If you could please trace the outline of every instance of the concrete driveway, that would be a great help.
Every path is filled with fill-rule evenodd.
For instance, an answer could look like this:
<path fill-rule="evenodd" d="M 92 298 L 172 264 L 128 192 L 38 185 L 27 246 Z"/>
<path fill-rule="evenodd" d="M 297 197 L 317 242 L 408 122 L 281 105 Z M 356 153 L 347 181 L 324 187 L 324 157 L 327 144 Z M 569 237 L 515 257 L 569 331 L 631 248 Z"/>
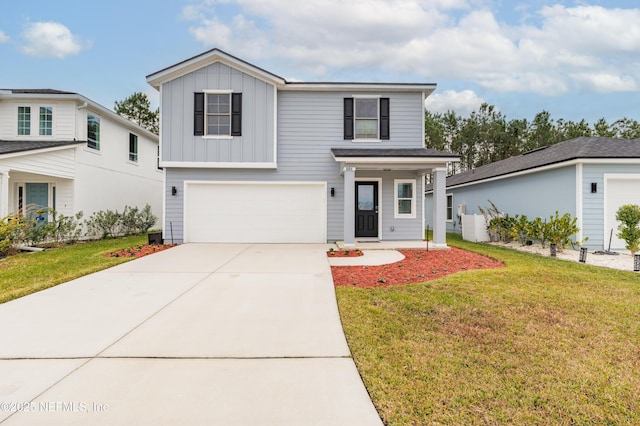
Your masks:
<path fill-rule="evenodd" d="M 0 305 L 0 423 L 8 425 L 26 424 L 249 425 L 382 425 L 352 361 L 340 323 L 325 245 L 280 245 L 186 244 Z"/>

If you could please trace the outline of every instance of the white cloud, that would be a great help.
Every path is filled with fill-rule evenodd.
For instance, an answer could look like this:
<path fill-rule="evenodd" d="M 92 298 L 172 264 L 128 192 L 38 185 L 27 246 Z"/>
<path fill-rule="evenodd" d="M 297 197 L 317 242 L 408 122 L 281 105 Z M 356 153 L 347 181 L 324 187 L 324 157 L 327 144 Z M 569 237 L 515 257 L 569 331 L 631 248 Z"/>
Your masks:
<path fill-rule="evenodd" d="M 49 57 L 61 59 L 71 55 L 75 55 L 85 48 L 89 47 L 89 43 L 84 43 L 80 38 L 72 34 L 70 30 L 62 24 L 55 22 L 34 22 L 26 25 L 22 35 L 24 43 L 21 47 L 22 51 L 29 56 L 42 57 Z"/>
<path fill-rule="evenodd" d="M 7 43 L 10 39 L 10 38 L 7 34 L 0 30 L 0 43 Z"/>
<path fill-rule="evenodd" d="M 282 0 L 275 2 L 260 0 L 202 0 L 183 8 L 183 18 L 192 21 L 191 34 L 206 46 L 216 46 L 249 60 L 268 58 L 281 60 L 316 79 L 335 73 L 348 74 L 343 70 L 370 70 L 371 77 L 390 73 L 417 76 L 425 80 L 464 79 L 489 89 L 505 92 L 527 92 L 554 95 L 575 91 L 640 91 L 640 31 L 640 9 L 620 9 L 586 6 L 567 7 L 559 4 L 535 10 L 529 7 L 511 11 L 522 14 L 511 22 L 499 21 L 490 8 L 495 3 L 490 0 L 355 0 L 347 2 L 340 0 Z"/>
<path fill-rule="evenodd" d="M 478 110 L 485 101 L 474 92 L 470 90 L 457 91 L 451 90 L 446 90 L 441 93 L 436 92 L 430 95 L 425 101 L 425 106 L 427 110 L 436 113 L 445 113 L 448 111 L 453 111 L 457 114 L 463 116 L 467 116 L 472 112 Z"/>

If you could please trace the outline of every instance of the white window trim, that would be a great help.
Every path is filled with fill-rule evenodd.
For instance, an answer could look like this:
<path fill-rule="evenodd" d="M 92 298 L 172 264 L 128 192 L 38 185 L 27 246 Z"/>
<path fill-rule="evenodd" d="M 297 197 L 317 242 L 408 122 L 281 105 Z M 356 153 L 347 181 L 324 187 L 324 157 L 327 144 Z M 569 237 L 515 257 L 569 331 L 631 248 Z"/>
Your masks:
<path fill-rule="evenodd" d="M 95 141 L 98 147 L 94 148 L 93 148 L 89 146 L 89 142 L 90 142 L 88 129 L 89 121 L 89 116 L 91 116 L 97 119 L 98 127 L 98 137 L 100 137 L 101 129 L 101 117 L 96 114 L 90 113 L 90 112 L 86 114 L 87 138 L 87 143 L 85 146 L 86 149 L 92 152 L 97 152 L 98 154 L 101 150 L 101 141 L 99 140 Z"/>
<path fill-rule="evenodd" d="M 453 197 L 453 193 L 448 193 L 445 198 L 446 202 L 445 213 L 446 222 L 453 223 L 454 221 L 454 212 Z M 448 209 L 449 211 L 448 202 L 449 198 L 451 198 L 451 219 L 448 218 Z"/>
<path fill-rule="evenodd" d="M 351 95 L 354 99 L 353 106 L 353 120 L 354 124 L 353 135 L 354 137 L 353 142 L 366 142 L 364 143 L 373 142 L 382 142 L 379 136 L 380 134 L 380 101 L 381 95 Z M 378 99 L 377 112 L 377 138 L 357 138 L 356 135 L 356 120 L 357 122 L 356 113 L 357 110 L 356 105 L 356 99 Z"/>
<path fill-rule="evenodd" d="M 416 203 L 417 183 L 417 179 L 394 179 L 394 219 L 412 218 L 416 218 Z M 398 184 L 402 184 L 404 183 L 412 183 L 411 212 L 412 213 L 408 214 L 399 213 L 398 208 Z"/>
<path fill-rule="evenodd" d="M 229 110 L 230 130 L 231 134 L 231 105 L 231 94 L 235 92 L 232 90 L 219 90 L 207 89 L 202 92 L 205 94 L 205 106 L 204 119 L 205 121 L 204 126 L 205 134 L 201 136 L 203 139 L 218 140 L 230 140 L 234 138 L 230 133 L 229 135 L 211 135 L 207 134 L 208 128 L 208 123 L 207 119 L 208 113 L 207 109 L 208 103 L 207 95 L 212 94 L 226 94 L 230 96 L 229 102 L 230 112 Z"/>

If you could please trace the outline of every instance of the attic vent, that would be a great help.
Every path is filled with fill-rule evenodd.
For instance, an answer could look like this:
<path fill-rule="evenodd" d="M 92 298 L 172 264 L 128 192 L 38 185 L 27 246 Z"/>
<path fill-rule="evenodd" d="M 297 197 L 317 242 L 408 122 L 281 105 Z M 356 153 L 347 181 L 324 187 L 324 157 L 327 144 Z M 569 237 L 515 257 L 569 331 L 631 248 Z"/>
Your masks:
<path fill-rule="evenodd" d="M 545 146 L 541 147 L 525 152 L 523 155 L 526 155 L 540 151 L 548 148 L 550 146 Z"/>

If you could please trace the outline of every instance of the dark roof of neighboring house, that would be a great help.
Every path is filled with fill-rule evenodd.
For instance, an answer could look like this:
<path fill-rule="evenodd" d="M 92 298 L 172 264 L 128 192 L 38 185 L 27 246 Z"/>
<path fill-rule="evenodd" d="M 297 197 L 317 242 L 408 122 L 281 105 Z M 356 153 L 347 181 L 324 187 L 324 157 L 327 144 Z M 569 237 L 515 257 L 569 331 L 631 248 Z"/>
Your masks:
<path fill-rule="evenodd" d="M 459 158 L 459 156 L 450 152 L 424 148 L 391 149 L 386 149 L 382 148 L 378 149 L 352 149 L 332 148 L 331 151 L 335 157 L 357 157 L 361 158 L 398 157 L 416 158 L 433 157 Z"/>
<path fill-rule="evenodd" d="M 609 159 L 640 158 L 640 139 L 631 140 L 599 137 L 580 137 L 535 150 L 503 160 L 476 168 L 472 170 L 457 174 L 448 177 L 446 183 L 448 187 L 474 182 L 555 164 L 580 159 Z"/>
<path fill-rule="evenodd" d="M 77 95 L 77 93 L 52 89 L 0 89 L 0 90 L 4 90 L 12 92 L 14 94 L 36 94 L 57 95 Z"/>
<path fill-rule="evenodd" d="M 77 144 L 85 144 L 87 141 L 32 141 L 26 140 L 22 141 L 8 140 L 0 140 L 0 155 L 21 152 L 66 146 Z"/>

